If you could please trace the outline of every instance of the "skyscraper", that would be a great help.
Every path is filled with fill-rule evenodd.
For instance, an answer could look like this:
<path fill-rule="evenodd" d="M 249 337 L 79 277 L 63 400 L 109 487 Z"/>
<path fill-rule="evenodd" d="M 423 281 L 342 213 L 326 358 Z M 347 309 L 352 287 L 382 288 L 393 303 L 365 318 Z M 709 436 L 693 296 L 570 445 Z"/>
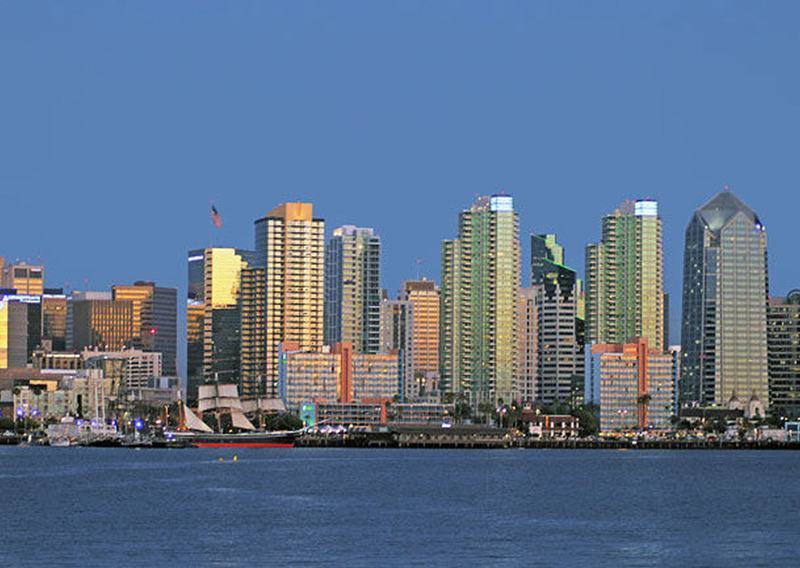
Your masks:
<path fill-rule="evenodd" d="M 800 417 L 800 290 L 793 290 L 785 297 L 774 297 L 770 298 L 767 314 L 767 333 L 770 405 L 774 411 L 793 419 Z"/>
<path fill-rule="evenodd" d="M 217 380 L 221 383 L 240 384 L 240 327 L 241 323 L 240 304 L 240 284 L 241 272 L 253 260 L 253 252 L 244 250 L 216 247 L 189 251 L 188 260 L 187 317 L 187 398 L 191 401 L 196 401 L 198 385 Z"/>
<path fill-rule="evenodd" d="M 352 344 L 356 353 L 377 353 L 380 348 L 380 307 L 381 299 L 380 276 L 380 239 L 372 229 L 345 225 L 334 230 L 325 253 L 324 343 L 329 344 L 344 342 Z"/>
<path fill-rule="evenodd" d="M 531 271 L 534 294 L 533 298 L 536 314 L 537 331 L 535 399 L 545 404 L 562 403 L 577 403 L 582 398 L 583 356 L 579 348 L 577 331 L 578 283 L 576 272 L 564 265 L 564 249 L 557 243 L 555 235 L 531 235 L 532 252 Z"/>
<path fill-rule="evenodd" d="M 420 393 L 414 378 L 414 366 L 415 358 L 413 338 L 415 325 L 414 320 L 414 306 L 409 300 L 395 300 L 383 299 L 381 303 L 381 344 L 380 353 L 398 352 L 400 359 L 400 372 L 401 394 L 406 401 Z"/>
<path fill-rule="evenodd" d="M 440 295 L 439 289 L 433 281 L 425 279 L 403 281 L 399 298 L 411 303 L 413 310 L 413 323 L 412 338 L 414 358 L 413 371 L 416 374 L 429 377 L 433 374 L 438 375 L 439 369 Z"/>
<path fill-rule="evenodd" d="M 734 394 L 743 399 L 756 395 L 765 405 L 768 399 L 767 332 L 766 310 L 768 293 L 767 286 L 767 237 L 765 228 L 756 214 L 728 190 L 719 193 L 694 213 L 686 229 L 684 258 L 681 369 L 681 402 L 698 402 L 704 405 L 727 403 Z"/>
<path fill-rule="evenodd" d="M 262 267 L 248 267 L 241 270 L 241 352 L 240 356 L 241 364 L 241 383 L 240 394 L 243 399 L 259 398 L 271 393 L 271 389 L 267 389 L 266 378 L 266 269 Z"/>
<path fill-rule="evenodd" d="M 265 375 L 267 395 L 277 396 L 279 344 L 284 341 L 295 341 L 303 352 L 321 349 L 323 342 L 324 281 L 324 219 L 313 218 L 313 206 L 309 203 L 286 203 L 275 208 L 264 217 L 255 221 L 255 242 L 256 266 L 265 268 L 266 280 L 265 286 L 266 298 L 265 308 L 266 320 Z"/>
<path fill-rule="evenodd" d="M 168 375 L 176 375 L 177 327 L 177 290 L 173 288 L 158 287 L 152 282 L 138 281 L 131 285 L 112 285 L 112 297 L 117 300 L 130 300 L 132 305 L 132 320 L 134 333 L 133 346 L 148 352 L 160 352 L 162 356 L 162 371 Z"/>
<path fill-rule="evenodd" d="M 518 338 L 517 383 L 518 395 L 523 402 L 533 402 L 537 396 L 538 362 L 538 335 L 539 331 L 538 312 L 536 305 L 538 287 L 520 287 L 517 316 Z"/>
<path fill-rule="evenodd" d="M 446 389 L 467 394 L 474 403 L 508 401 L 515 398 L 516 363 L 518 344 L 516 316 L 520 278 L 520 251 L 517 213 L 513 210 L 513 198 L 504 194 L 480 198 L 467 210 L 461 212 L 459 219 L 459 235 L 457 239 L 444 241 L 442 247 L 442 285 L 441 332 L 441 376 Z"/>
<path fill-rule="evenodd" d="M 602 220 L 602 238 L 600 242 L 588 245 L 586 251 L 587 286 L 586 291 L 586 340 L 592 343 L 624 343 L 634 337 L 645 337 L 650 347 L 661 351 L 665 350 L 664 325 L 664 305 L 662 227 L 656 200 L 638 200 L 626 202 Z"/>

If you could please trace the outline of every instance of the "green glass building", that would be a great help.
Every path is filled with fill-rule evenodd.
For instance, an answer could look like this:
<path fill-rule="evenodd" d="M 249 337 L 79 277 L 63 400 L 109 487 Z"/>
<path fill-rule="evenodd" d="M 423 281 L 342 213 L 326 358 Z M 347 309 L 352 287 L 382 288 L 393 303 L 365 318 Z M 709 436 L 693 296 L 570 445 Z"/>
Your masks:
<path fill-rule="evenodd" d="M 624 344 L 634 337 L 644 337 L 650 346 L 663 352 L 665 348 L 662 224 L 656 200 L 638 200 L 626 202 L 602 219 L 602 238 L 600 242 L 588 245 L 586 251 L 586 341 L 590 343 Z"/>
<path fill-rule="evenodd" d="M 459 215 L 459 238 L 443 241 L 440 329 L 440 371 L 444 390 L 467 395 L 474 404 L 485 402 L 510 401 L 516 398 L 517 332 L 516 314 L 520 281 L 520 253 L 518 216 L 513 207 L 513 198 L 504 194 L 479 197 L 472 206 Z"/>

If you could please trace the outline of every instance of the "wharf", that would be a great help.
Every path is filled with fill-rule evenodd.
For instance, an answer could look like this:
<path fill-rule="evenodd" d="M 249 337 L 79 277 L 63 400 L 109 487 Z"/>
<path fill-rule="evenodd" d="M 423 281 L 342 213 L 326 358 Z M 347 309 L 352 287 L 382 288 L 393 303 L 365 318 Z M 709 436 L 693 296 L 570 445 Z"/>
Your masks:
<path fill-rule="evenodd" d="M 471 425 L 448 428 L 420 425 L 392 425 L 376 431 L 351 432 L 337 435 L 307 434 L 300 437 L 295 444 L 299 447 L 417 448 L 426 449 L 503 449 L 514 448 L 539 449 L 650 450 L 800 450 L 800 442 L 754 441 L 722 441 L 663 439 L 640 440 L 627 438 L 613 439 L 587 438 L 553 439 L 530 439 L 513 434 L 510 430 Z"/>

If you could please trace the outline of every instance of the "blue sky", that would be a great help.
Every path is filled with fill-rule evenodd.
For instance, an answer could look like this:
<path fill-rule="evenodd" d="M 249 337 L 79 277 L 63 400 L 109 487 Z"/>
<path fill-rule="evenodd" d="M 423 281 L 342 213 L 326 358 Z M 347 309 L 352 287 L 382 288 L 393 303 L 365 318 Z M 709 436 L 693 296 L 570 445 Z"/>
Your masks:
<path fill-rule="evenodd" d="M 583 246 L 599 238 L 600 217 L 628 197 L 658 198 L 664 222 L 667 291 L 672 295 L 672 342 L 678 342 L 683 232 L 693 210 L 726 184 L 761 215 L 768 229 L 771 289 L 779 295 L 800 284 L 796 260 L 796 239 L 800 81 L 798 71 L 800 3 L 792 2 L 274 2 L 4 2 L 0 5 L 0 255 L 46 263 L 48 285 L 97 289 L 142 278 L 185 289 L 185 251 L 210 244 L 252 247 L 254 219 L 285 200 L 309 200 L 331 228 L 346 223 L 375 227 L 384 240 L 384 285 L 394 292 L 402 279 L 416 275 L 415 258 L 423 258 L 422 274 L 437 278 L 440 241 L 455 235 L 457 215 L 476 195 L 504 191 L 514 195 L 520 215 L 525 266 L 530 232 L 556 232 L 567 250 L 567 262 L 583 272 Z M 215 201 L 226 225 L 215 233 L 209 219 L 209 200 Z"/>

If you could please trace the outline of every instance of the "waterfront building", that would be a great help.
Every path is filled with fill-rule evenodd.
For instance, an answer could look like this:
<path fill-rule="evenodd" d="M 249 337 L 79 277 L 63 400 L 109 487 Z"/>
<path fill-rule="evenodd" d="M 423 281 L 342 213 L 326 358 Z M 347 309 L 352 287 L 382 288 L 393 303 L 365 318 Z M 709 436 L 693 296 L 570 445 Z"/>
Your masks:
<path fill-rule="evenodd" d="M 161 352 L 164 372 L 169 375 L 177 374 L 176 362 L 177 340 L 177 290 L 173 288 L 158 287 L 152 282 L 138 281 L 131 285 L 112 285 L 112 297 L 116 300 L 130 300 L 132 305 L 132 322 L 134 334 L 132 346 L 148 351 Z"/>
<path fill-rule="evenodd" d="M 416 383 L 431 376 L 438 376 L 439 370 L 440 299 L 440 292 L 435 282 L 427 279 L 404 281 L 401 286 L 399 300 L 410 302 L 413 309 L 412 351 L 414 355 L 413 360 L 413 372 Z M 429 390 L 432 385 L 426 385 Z"/>
<path fill-rule="evenodd" d="M 528 435 L 534 439 L 561 439 L 574 438 L 579 436 L 580 428 L 580 422 L 578 417 L 570 415 L 541 414 L 536 410 L 532 408 L 526 408 L 522 410 L 521 420 L 522 424 L 527 426 Z"/>
<path fill-rule="evenodd" d="M 242 270 L 248 267 L 253 259 L 253 252 L 239 249 L 214 247 L 189 251 L 188 261 L 187 316 L 187 397 L 190 402 L 197 401 L 197 389 L 200 384 L 215 382 L 240 384 L 240 325 L 241 321 L 240 306 L 240 286 Z"/>
<path fill-rule="evenodd" d="M 400 358 L 397 352 L 386 354 L 357 354 L 349 343 L 342 343 L 326 346 L 316 351 L 303 351 L 297 342 L 282 342 L 280 349 L 279 394 L 289 409 L 298 410 L 304 402 L 319 401 L 349 403 L 371 399 L 382 399 L 391 400 L 400 395 Z"/>
<path fill-rule="evenodd" d="M 531 263 L 532 282 L 534 293 L 535 320 L 537 325 L 536 372 L 534 399 L 543 404 L 567 403 L 576 405 L 582 397 L 576 397 L 572 394 L 583 390 L 583 355 L 578 343 L 577 303 L 578 281 L 576 271 L 564 265 L 564 249 L 556 242 L 556 235 L 546 235 L 531 235 L 532 254 Z"/>
<path fill-rule="evenodd" d="M 324 220 L 313 216 L 313 206 L 309 203 L 285 203 L 272 210 L 264 217 L 255 221 L 255 265 L 265 269 L 266 279 L 266 300 L 265 307 L 266 319 L 265 376 L 267 396 L 277 396 L 279 368 L 278 353 L 281 342 L 295 342 L 302 351 L 319 351 L 323 346 L 324 276 Z"/>
<path fill-rule="evenodd" d="M 0 288 L 15 290 L 17 294 L 23 294 L 42 295 L 44 292 L 44 266 L 38 265 L 30 265 L 25 262 L 19 262 L 17 263 L 3 263 L 0 274 Z"/>
<path fill-rule="evenodd" d="M 520 280 L 520 251 L 517 214 L 514 210 L 512 197 L 505 195 L 478 198 L 473 205 L 459 215 L 459 234 L 456 239 L 444 241 L 442 247 L 442 267 L 440 333 L 440 371 L 445 390 L 466 395 L 476 407 L 481 403 L 496 404 L 499 400 L 510 401 L 516 397 L 518 343 L 516 318 Z"/>
<path fill-rule="evenodd" d="M 381 299 L 380 276 L 380 261 L 381 241 L 372 228 L 364 228 L 347 225 L 334 229 L 325 252 L 324 343 L 330 345 L 343 342 L 351 343 L 357 353 L 377 353 L 380 349 L 380 307 Z"/>
<path fill-rule="evenodd" d="M 773 413 L 793 419 L 800 417 L 800 290 L 792 290 L 784 297 L 772 297 L 769 302 L 767 313 L 767 336 L 769 383 L 769 403 Z"/>
<path fill-rule="evenodd" d="M 658 349 L 651 349 L 645 338 L 635 338 L 623 344 L 594 344 L 586 347 L 586 379 L 585 402 L 599 406 L 600 430 L 604 432 L 670 428 L 674 404 L 674 377 L 673 356 Z"/>
<path fill-rule="evenodd" d="M 380 352 L 385 353 L 396 351 L 400 358 L 402 393 L 404 400 L 410 400 L 419 395 L 423 385 L 415 379 L 414 368 L 415 357 L 413 339 L 415 325 L 413 304 L 407 300 L 395 300 L 383 299 L 381 303 L 381 339 Z"/>
<path fill-rule="evenodd" d="M 697 403 L 703 406 L 724 404 L 734 393 L 748 398 L 754 394 L 762 401 L 768 401 L 767 318 L 767 240 L 766 229 L 758 216 L 732 193 L 726 190 L 716 195 L 693 214 L 685 233 L 681 369 L 681 399 L 683 403 Z"/>
<path fill-rule="evenodd" d="M 388 410 L 389 414 L 387 418 L 388 422 L 400 424 L 431 424 L 440 425 L 452 422 L 455 411 L 455 404 L 428 403 L 399 403 L 392 404 Z"/>
<path fill-rule="evenodd" d="M 134 338 L 132 301 L 128 300 L 113 300 L 111 292 L 85 292 L 75 291 L 68 300 L 67 309 L 67 350 L 81 350 L 89 347 L 115 351 L 131 346 Z"/>
<path fill-rule="evenodd" d="M 318 424 L 330 426 L 363 427 L 375 427 L 386 423 L 386 406 L 384 401 L 364 402 L 344 402 L 326 401 L 315 404 L 315 417 Z"/>
<path fill-rule="evenodd" d="M 631 337 L 645 337 L 652 348 L 663 351 L 665 347 L 664 328 L 664 305 L 662 227 L 656 200 L 626 201 L 612 213 L 602 217 L 602 241 L 586 246 L 586 343 L 622 343 Z"/>

